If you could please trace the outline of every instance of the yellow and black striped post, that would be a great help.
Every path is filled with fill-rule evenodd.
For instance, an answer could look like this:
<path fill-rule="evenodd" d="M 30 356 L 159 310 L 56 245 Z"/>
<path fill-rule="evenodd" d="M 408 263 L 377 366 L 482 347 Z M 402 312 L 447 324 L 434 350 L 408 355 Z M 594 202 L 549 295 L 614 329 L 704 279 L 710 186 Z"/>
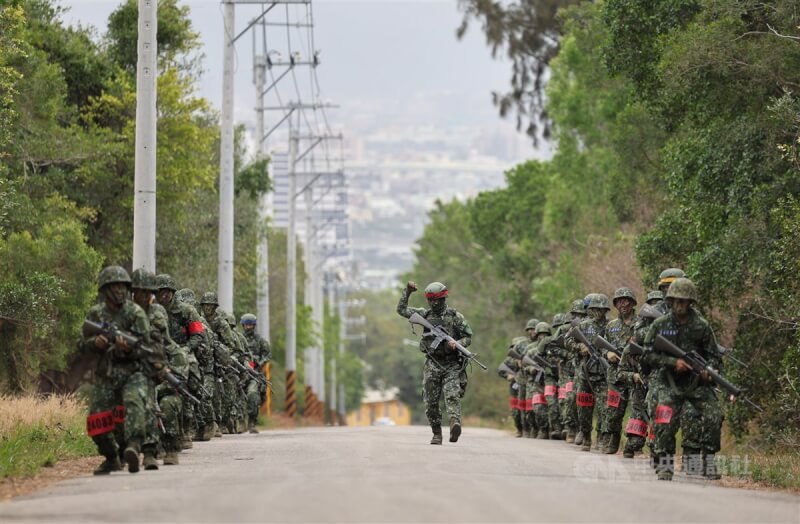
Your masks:
<path fill-rule="evenodd" d="M 287 416 L 293 419 L 296 414 L 296 398 L 295 383 L 296 375 L 294 370 L 288 370 L 286 377 L 286 400 L 285 404 Z"/>

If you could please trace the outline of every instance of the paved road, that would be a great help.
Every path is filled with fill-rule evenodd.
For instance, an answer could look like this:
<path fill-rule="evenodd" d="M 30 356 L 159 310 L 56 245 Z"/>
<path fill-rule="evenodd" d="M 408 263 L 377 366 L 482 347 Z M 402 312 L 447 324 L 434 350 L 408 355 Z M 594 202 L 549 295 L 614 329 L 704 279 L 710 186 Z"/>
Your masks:
<path fill-rule="evenodd" d="M 134 475 L 122 472 L 103 478 L 89 476 L 66 481 L 40 493 L 0 505 L 0 522 L 229 522 L 234 521 L 313 522 L 800 522 L 800 496 L 723 488 L 679 477 L 672 483 L 657 483 L 644 460 L 622 462 L 621 458 L 585 453 L 562 442 L 515 439 L 500 431 L 467 428 L 459 443 L 430 447 L 427 427 L 383 427 L 379 428 L 313 428 L 230 436 L 200 444 L 181 454 L 182 465 Z"/>

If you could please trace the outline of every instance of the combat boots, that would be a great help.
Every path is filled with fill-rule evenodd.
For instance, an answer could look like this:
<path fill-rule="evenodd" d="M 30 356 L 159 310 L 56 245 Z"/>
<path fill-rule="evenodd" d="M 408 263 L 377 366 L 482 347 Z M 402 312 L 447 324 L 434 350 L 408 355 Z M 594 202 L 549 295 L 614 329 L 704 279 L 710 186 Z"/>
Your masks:
<path fill-rule="evenodd" d="M 220 426 L 217 422 L 213 422 L 213 437 L 217 438 L 221 438 L 222 434 Z"/>
<path fill-rule="evenodd" d="M 449 437 L 449 441 L 453 443 L 457 442 L 462 430 L 460 422 L 451 419 Z"/>
<path fill-rule="evenodd" d="M 129 473 L 137 473 L 139 470 L 139 446 L 136 442 L 131 442 L 125 449 L 123 455 L 124 459 L 128 466 Z"/>
<path fill-rule="evenodd" d="M 633 459 L 635 454 L 635 451 L 626 445 L 623 452 L 623 458 L 629 459 Z"/>
<path fill-rule="evenodd" d="M 538 439 L 548 439 L 550 438 L 547 431 L 546 430 L 542 428 L 543 429 L 539 429 L 539 430 L 536 437 Z"/>
<path fill-rule="evenodd" d="M 181 440 L 180 446 L 182 450 L 188 449 L 192 449 L 193 447 L 193 443 L 191 439 L 187 436 L 183 436 L 183 440 Z"/>
<path fill-rule="evenodd" d="M 573 441 L 574 445 L 581 446 L 583 443 L 584 439 L 584 435 L 582 431 L 579 431 L 575 437 Z"/>
<path fill-rule="evenodd" d="M 515 437 L 517 438 L 521 438 L 523 435 L 522 430 L 518 428 L 519 429 L 516 429 Z"/>
<path fill-rule="evenodd" d="M 215 424 L 211 423 L 210 424 L 206 424 L 203 428 L 202 434 L 198 440 L 203 441 L 207 441 L 211 440 L 214 436 L 215 432 Z"/>
<path fill-rule="evenodd" d="M 435 425 L 431 426 L 433 436 L 430 442 L 431 445 L 442 445 L 443 439 L 442 434 L 442 430 L 441 425 Z"/>
<path fill-rule="evenodd" d="M 572 429 L 568 429 L 567 432 L 565 440 L 566 440 L 566 443 L 571 443 L 569 444 L 575 443 L 576 438 L 576 434 L 574 430 Z"/>
<path fill-rule="evenodd" d="M 143 451 L 143 465 L 145 470 L 158 470 L 158 463 L 156 457 L 156 450 L 147 445 Z"/>
<path fill-rule="evenodd" d="M 179 459 L 178 454 L 174 451 L 168 451 L 165 455 L 163 461 L 163 465 L 179 465 Z"/>
<path fill-rule="evenodd" d="M 606 454 L 616 454 L 619 449 L 621 437 L 619 433 L 614 433 L 608 434 L 608 437 L 606 445 L 603 451 Z"/>
<path fill-rule="evenodd" d="M 591 434 L 587 435 L 589 436 L 584 436 L 582 443 L 581 450 L 581 451 L 590 452 L 592 448 L 592 445 Z"/>
<path fill-rule="evenodd" d="M 561 426 L 557 425 L 555 425 L 551 431 L 550 434 L 550 438 L 556 440 L 561 440 L 563 437 L 562 433 L 563 433 Z"/>
<path fill-rule="evenodd" d="M 250 423 L 248 428 L 248 432 L 251 434 L 258 434 L 259 432 L 256 428 L 254 423 Z"/>
<path fill-rule="evenodd" d="M 528 430 L 522 430 L 521 435 L 522 438 L 529 438 L 530 436 L 530 431 Z"/>
<path fill-rule="evenodd" d="M 100 464 L 93 472 L 94 475 L 106 475 L 112 472 L 121 471 L 122 467 L 119 459 L 117 455 L 113 455 L 109 457 L 106 457 L 105 461 Z"/>

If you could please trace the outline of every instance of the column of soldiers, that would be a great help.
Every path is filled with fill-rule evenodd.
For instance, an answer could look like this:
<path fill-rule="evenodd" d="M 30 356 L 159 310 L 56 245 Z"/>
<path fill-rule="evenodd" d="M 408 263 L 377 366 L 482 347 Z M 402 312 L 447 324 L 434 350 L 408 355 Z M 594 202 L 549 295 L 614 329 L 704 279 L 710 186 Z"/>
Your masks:
<path fill-rule="evenodd" d="M 631 459 L 648 445 L 651 463 L 659 480 L 672 480 L 675 469 L 676 433 L 682 431 L 682 466 L 685 473 L 712 479 L 721 478 L 714 457 L 719 450 L 723 411 L 717 398 L 714 379 L 707 370 L 693 369 L 687 361 L 662 350 L 665 339 L 687 353 L 693 352 L 706 360 L 712 369 L 721 371 L 721 353 L 710 325 L 698 311 L 696 287 L 679 268 L 669 268 L 660 274 L 657 290 L 648 293 L 645 303 L 637 313 L 637 299 L 632 290 L 625 287 L 618 288 L 610 299 L 602 293 L 591 293 L 584 298 L 573 301 L 568 312 L 556 314 L 550 324 L 532 319 L 524 326 L 529 336 L 514 338 L 497 373 L 509 383 L 509 403 L 517 437 L 563 440 L 586 451 L 617 454 L 625 434 L 624 458 Z M 616 319 L 607 319 L 612 307 L 616 310 Z M 627 424 L 623 423 L 629 409 Z"/>
<path fill-rule="evenodd" d="M 270 358 L 269 343 L 255 333 L 256 317 L 246 313 L 241 319 L 242 332 L 237 330 L 234 316 L 220 309 L 215 293 L 205 293 L 200 301 L 198 312 L 194 291 L 178 288 L 173 278 L 165 274 L 155 275 L 139 268 L 130 275 L 120 266 L 109 266 L 101 271 L 98 281 L 100 301 L 89 310 L 78 347 L 96 358 L 95 377 L 91 390 L 87 430 L 105 461 L 93 472 L 99 475 L 121 470 L 124 461 L 131 473 L 138 472 L 141 464 L 147 470 L 158 470 L 158 459 L 162 457 L 164 466 L 179 464 L 178 453 L 193 446 L 193 441 L 206 441 L 226 433 L 258 432 L 256 425 L 259 408 L 266 396 L 267 380 L 258 372 Z"/>

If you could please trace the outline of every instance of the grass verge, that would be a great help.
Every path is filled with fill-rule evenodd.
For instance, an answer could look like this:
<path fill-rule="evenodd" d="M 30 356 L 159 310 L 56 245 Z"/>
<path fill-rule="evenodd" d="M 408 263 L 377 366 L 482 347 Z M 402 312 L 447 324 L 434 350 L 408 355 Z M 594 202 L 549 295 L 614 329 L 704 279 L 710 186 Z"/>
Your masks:
<path fill-rule="evenodd" d="M 85 431 L 86 410 L 84 404 L 75 396 L 41 398 L 32 396 L 20 397 L 0 396 L 0 478 L 32 476 L 43 467 L 50 466 L 61 460 L 94 455 L 97 450 Z"/>

